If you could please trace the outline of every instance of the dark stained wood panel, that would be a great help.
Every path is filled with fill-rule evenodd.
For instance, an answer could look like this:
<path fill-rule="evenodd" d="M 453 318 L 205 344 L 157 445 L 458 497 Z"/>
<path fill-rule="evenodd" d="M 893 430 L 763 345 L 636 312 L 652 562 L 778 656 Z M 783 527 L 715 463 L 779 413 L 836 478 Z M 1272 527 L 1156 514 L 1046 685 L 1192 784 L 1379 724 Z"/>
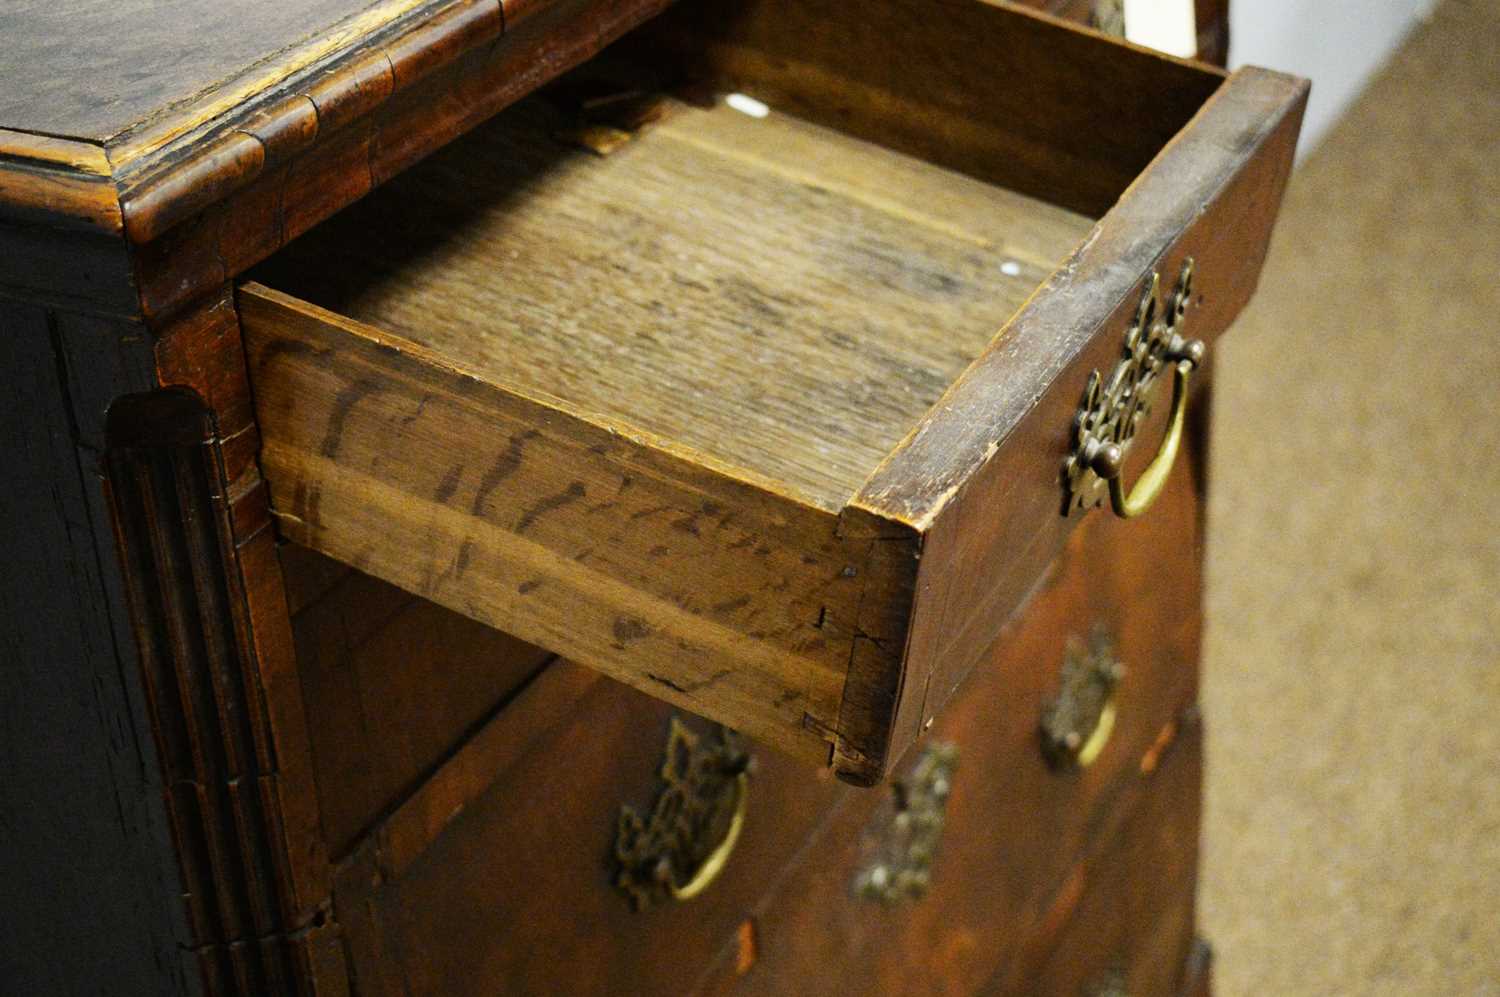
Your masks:
<path fill-rule="evenodd" d="M 351 42 L 415 8 L 446 6 L 433 0 L 299 0 L 295 3 L 267 3 L 262 0 L 115 0 L 13 0 L 0 7 L 0 127 L 87 140 L 99 144 L 168 109 L 249 75 L 269 82 L 330 46 Z"/>
<path fill-rule="evenodd" d="M 183 887 L 164 813 L 159 805 L 163 783 L 155 745 L 147 730 L 136 650 L 117 616 L 124 599 L 97 471 L 99 453 L 78 447 L 69 429 L 72 412 L 63 354 L 70 314 L 0 299 L 0 366 L 9 381 L 0 406 L 0 451 L 7 464 L 7 484 L 0 492 L 0 536 L 8 566 L 0 577 L 0 654 L 4 662 L 0 704 L 0 748 L 7 763 L 0 781 L 0 860 L 4 878 L 0 939 L 0 990 L 17 994 L 73 994 L 97 992 L 105 979 L 114 992 L 186 997 L 197 993 L 191 934 L 180 905 Z M 139 376 L 133 370 L 106 389 Z"/>
<path fill-rule="evenodd" d="M 639 911 L 616 885 L 613 847 L 621 805 L 647 811 L 655 797 L 671 708 L 565 660 L 548 667 L 508 709 L 475 734 L 418 793 L 395 810 L 340 868 L 334 914 L 345 925 L 360 997 L 479 997 L 566 994 L 570 997 L 681 994 L 740 928 L 746 915 L 835 804 L 855 792 L 821 772 L 747 742 L 754 759 L 743 832 L 722 873 L 700 898 Z M 701 736 L 717 736 L 694 718 L 680 717 Z"/>

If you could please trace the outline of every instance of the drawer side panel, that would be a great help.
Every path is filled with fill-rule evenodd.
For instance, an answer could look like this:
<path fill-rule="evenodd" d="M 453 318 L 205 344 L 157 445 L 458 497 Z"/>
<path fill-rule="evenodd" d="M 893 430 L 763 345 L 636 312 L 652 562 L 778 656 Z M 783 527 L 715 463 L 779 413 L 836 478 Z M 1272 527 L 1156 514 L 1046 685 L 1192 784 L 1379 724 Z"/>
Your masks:
<path fill-rule="evenodd" d="M 878 627 L 901 628 L 905 618 L 868 602 L 898 600 L 910 591 L 916 557 L 886 557 L 888 538 L 844 527 L 839 518 L 714 469 L 705 459 L 678 456 L 621 428 L 602 428 L 562 409 L 479 380 L 418 347 L 251 284 L 240 295 L 273 508 L 284 535 L 467 616 L 589 665 L 663 699 L 735 727 L 808 761 L 827 764 L 840 727 L 846 675 L 859 639 L 895 658 L 901 646 Z"/>

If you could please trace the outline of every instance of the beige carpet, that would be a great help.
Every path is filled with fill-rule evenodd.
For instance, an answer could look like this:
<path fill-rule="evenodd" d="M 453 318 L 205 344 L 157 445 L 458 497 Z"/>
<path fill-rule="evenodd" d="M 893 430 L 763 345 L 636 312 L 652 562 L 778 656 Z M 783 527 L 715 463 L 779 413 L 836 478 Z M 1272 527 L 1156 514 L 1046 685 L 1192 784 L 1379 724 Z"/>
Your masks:
<path fill-rule="evenodd" d="M 1204 930 L 1216 947 L 1222 995 L 1500 995 L 1500 180 L 1500 1 L 1447 0 L 1294 176 L 1258 298 L 1219 350 L 1204 698 L 1211 736 L 1202 899 Z"/>

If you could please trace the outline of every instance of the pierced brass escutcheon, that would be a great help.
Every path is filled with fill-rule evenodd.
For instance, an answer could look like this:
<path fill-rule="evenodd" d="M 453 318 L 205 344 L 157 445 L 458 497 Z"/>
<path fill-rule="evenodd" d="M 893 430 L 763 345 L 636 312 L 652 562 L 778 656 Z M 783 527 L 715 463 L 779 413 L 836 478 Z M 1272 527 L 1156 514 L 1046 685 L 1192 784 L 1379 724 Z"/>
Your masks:
<path fill-rule="evenodd" d="M 1103 632 L 1096 631 L 1086 646 L 1076 638 L 1070 638 L 1065 652 L 1059 693 L 1043 712 L 1040 725 L 1043 754 L 1055 768 L 1085 768 L 1097 759 L 1113 731 L 1116 715 L 1113 694 L 1126 669 L 1115 657 L 1111 642 Z"/>
<path fill-rule="evenodd" d="M 614 853 L 619 868 L 615 883 L 639 911 L 669 900 L 686 901 L 704 892 L 723 870 L 740 836 L 747 808 L 750 756 L 740 748 L 733 732 L 721 727 L 714 742 L 694 733 L 673 716 L 660 772 L 663 785 L 648 816 L 624 805 L 620 811 Z"/>
<path fill-rule="evenodd" d="M 938 742 L 927 746 L 907 779 L 892 781 L 893 811 L 888 826 L 880 832 L 876 857 L 854 878 L 855 895 L 889 905 L 921 898 L 929 888 L 932 865 L 945 823 L 945 810 L 958 760 L 958 749 L 954 744 Z"/>
<path fill-rule="evenodd" d="M 1162 493 L 1179 449 L 1185 421 L 1190 373 L 1202 362 L 1207 348 L 1201 340 L 1187 339 L 1181 332 L 1191 299 L 1194 262 L 1189 257 L 1182 266 L 1177 285 L 1167 302 L 1165 318 L 1157 316 L 1159 275 L 1153 272 L 1125 337 L 1123 355 L 1106 384 L 1099 370 L 1092 371 L 1073 424 L 1072 449 L 1063 466 L 1064 499 L 1062 515 L 1102 504 L 1105 489 L 1114 512 L 1124 519 L 1142 515 Z M 1130 444 L 1149 411 L 1150 397 L 1160 375 L 1169 366 L 1173 382 L 1172 406 L 1167 431 L 1159 451 L 1128 493 L 1123 483 L 1123 463 Z"/>

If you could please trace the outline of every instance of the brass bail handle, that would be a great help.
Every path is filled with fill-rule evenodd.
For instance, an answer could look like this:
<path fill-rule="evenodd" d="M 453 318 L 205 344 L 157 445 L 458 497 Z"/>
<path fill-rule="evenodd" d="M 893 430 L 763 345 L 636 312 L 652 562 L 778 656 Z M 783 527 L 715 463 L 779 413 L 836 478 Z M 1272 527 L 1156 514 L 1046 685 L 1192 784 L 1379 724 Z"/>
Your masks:
<path fill-rule="evenodd" d="M 748 774 L 742 770 L 734 779 L 734 808 L 727 831 L 721 841 L 699 866 L 687 883 L 679 886 L 672 880 L 670 862 L 664 858 L 658 866 L 658 875 L 665 876 L 668 892 L 675 901 L 682 902 L 690 900 L 702 894 L 715 881 L 725 868 L 738 842 L 744 823 L 748 801 Z"/>
<path fill-rule="evenodd" d="M 1200 340 L 1188 340 L 1174 334 L 1165 359 L 1173 365 L 1173 392 L 1170 417 L 1166 434 L 1157 453 L 1127 494 L 1123 481 L 1123 450 L 1117 443 L 1099 444 L 1087 458 L 1090 469 L 1108 483 L 1111 506 L 1117 516 L 1127 519 L 1141 516 L 1153 505 L 1163 491 L 1179 451 L 1184 427 L 1189 394 L 1190 373 L 1203 361 L 1207 346 Z"/>
<path fill-rule="evenodd" d="M 716 736 L 697 733 L 672 716 L 659 772 L 660 787 L 650 811 L 642 812 L 628 805 L 619 810 L 614 850 L 617 864 L 615 886 L 630 898 L 637 911 L 662 903 L 687 901 L 705 892 L 724 871 L 743 832 L 747 812 L 749 783 L 753 762 L 731 731 L 720 727 Z"/>
<path fill-rule="evenodd" d="M 1097 629 L 1086 643 L 1075 638 L 1070 639 L 1065 649 L 1059 692 L 1043 712 L 1041 720 L 1042 750 L 1048 761 L 1059 769 L 1087 768 L 1100 757 L 1116 726 L 1117 714 L 1115 690 L 1127 671 L 1116 656 L 1112 641 L 1104 631 Z"/>

